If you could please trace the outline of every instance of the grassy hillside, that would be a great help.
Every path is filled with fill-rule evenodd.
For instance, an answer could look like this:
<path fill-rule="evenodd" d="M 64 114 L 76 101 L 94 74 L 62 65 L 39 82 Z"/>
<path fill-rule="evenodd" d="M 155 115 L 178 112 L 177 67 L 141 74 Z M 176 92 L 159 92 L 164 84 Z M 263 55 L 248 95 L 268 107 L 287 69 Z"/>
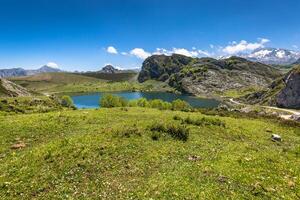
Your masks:
<path fill-rule="evenodd" d="M 12 82 L 5 79 L 0 79 L 0 97 L 11 97 L 26 96 L 30 96 L 31 94 L 28 90 Z"/>
<path fill-rule="evenodd" d="M 29 97 L 4 98 L 0 98 L 0 112 L 8 114 L 9 113 L 35 113 L 39 112 L 43 113 L 45 112 L 62 110 L 63 109 L 58 99 L 54 97 L 41 96 L 37 96 L 33 97 L 27 96 Z"/>
<path fill-rule="evenodd" d="M 88 72 L 86 73 L 81 74 L 85 76 L 86 76 L 100 79 L 110 81 L 116 82 L 125 81 L 133 81 L 137 79 L 138 72 L 131 72 L 113 73 L 106 73 L 92 72 Z"/>
<path fill-rule="evenodd" d="M 300 195 L 300 153 L 300 127 L 282 125 L 270 120 L 207 116 L 197 113 L 179 112 L 140 108 L 113 108 L 108 109 L 54 112 L 43 114 L 28 114 L 24 115 L 0 116 L 0 199 L 127 199 L 231 199 L 297 199 Z M 283 142 L 271 142 L 271 133 L 281 134 Z M 182 140 L 175 135 L 183 132 L 189 132 L 186 142 Z M 163 124 L 175 127 L 166 131 L 157 124 Z M 193 123 L 200 120 L 206 123 Z M 176 127 L 180 127 L 179 133 Z"/>
<path fill-rule="evenodd" d="M 69 93 L 92 92 L 120 91 L 140 90 L 145 91 L 173 91 L 173 89 L 166 84 L 157 81 L 151 80 L 141 84 L 136 81 L 107 82 L 108 81 L 81 75 L 77 74 L 67 73 L 47 73 L 31 76 L 12 78 L 10 80 L 32 91 L 39 93 Z"/>
<path fill-rule="evenodd" d="M 58 73 L 45 73 L 31 76 L 19 77 L 10 78 L 10 80 L 16 83 L 33 91 L 41 92 L 42 91 L 49 91 L 54 90 L 57 88 L 70 84 L 75 85 L 79 85 L 87 83 L 100 83 L 104 82 L 98 79 L 80 75 L 69 73 L 60 72 Z"/>

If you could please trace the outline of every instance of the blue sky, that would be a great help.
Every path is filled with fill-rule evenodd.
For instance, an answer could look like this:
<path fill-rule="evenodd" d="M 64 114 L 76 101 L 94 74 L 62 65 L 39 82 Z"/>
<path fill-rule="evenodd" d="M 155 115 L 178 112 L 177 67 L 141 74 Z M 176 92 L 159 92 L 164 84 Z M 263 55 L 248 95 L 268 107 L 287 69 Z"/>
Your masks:
<path fill-rule="evenodd" d="M 215 56 L 245 52 L 262 46 L 277 47 L 297 50 L 300 46 L 300 0 L 294 0 L 146 0 L 22 0 L 0 0 L 0 68 L 22 67 L 27 68 L 36 68 L 50 62 L 55 63 L 64 70 L 97 70 L 107 63 L 126 68 L 140 67 L 144 58 L 154 53 L 180 53 L 195 56 Z"/>

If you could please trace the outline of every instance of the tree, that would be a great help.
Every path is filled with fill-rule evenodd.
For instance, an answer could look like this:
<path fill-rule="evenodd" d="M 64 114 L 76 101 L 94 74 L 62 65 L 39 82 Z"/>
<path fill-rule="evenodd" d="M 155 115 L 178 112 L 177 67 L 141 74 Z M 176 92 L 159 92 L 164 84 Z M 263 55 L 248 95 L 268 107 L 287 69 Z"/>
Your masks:
<path fill-rule="evenodd" d="M 75 108 L 72 98 L 69 96 L 66 95 L 62 97 L 61 100 L 61 105 L 65 107 L 74 108 Z"/>
<path fill-rule="evenodd" d="M 103 107 L 107 108 L 118 107 L 123 107 L 127 106 L 128 102 L 123 98 L 115 95 L 110 94 L 106 94 L 101 98 L 100 102 L 100 106 Z"/>

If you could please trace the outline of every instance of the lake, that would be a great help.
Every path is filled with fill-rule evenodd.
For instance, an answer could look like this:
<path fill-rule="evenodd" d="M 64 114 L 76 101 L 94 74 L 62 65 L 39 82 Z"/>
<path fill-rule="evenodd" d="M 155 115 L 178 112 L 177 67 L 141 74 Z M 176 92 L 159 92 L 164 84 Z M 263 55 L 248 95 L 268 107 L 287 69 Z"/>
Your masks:
<path fill-rule="evenodd" d="M 199 98 L 187 95 L 170 93 L 162 92 L 109 92 L 111 94 L 120 96 L 128 100 L 130 100 L 142 98 L 146 98 L 147 100 L 160 99 L 164 101 L 171 102 L 174 100 L 179 99 L 183 100 L 187 102 L 192 106 L 195 108 L 212 108 L 216 107 L 221 103 L 218 101 L 213 99 L 209 99 Z M 76 107 L 80 109 L 85 108 L 98 108 L 99 106 L 99 101 L 101 97 L 105 94 L 109 93 L 107 92 L 103 93 L 87 93 L 76 95 L 70 96 L 73 100 Z"/>

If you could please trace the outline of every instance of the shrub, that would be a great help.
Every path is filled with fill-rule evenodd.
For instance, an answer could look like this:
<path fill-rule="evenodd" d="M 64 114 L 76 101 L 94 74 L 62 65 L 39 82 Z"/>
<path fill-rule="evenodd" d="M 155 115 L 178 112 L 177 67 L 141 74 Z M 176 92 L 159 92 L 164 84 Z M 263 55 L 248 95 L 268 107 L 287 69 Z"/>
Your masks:
<path fill-rule="evenodd" d="M 103 107 L 107 108 L 118 107 L 123 107 L 127 106 L 128 103 L 127 102 L 124 98 L 114 95 L 110 94 L 107 94 L 103 96 L 100 101 L 100 106 Z"/>
<path fill-rule="evenodd" d="M 173 124 L 172 124 L 167 127 L 167 133 L 172 137 L 175 139 L 183 141 L 187 141 L 189 134 L 189 129 L 185 126 Z"/>
<path fill-rule="evenodd" d="M 225 127 L 225 122 L 221 121 L 220 119 L 210 118 L 202 117 L 204 118 L 193 119 L 189 117 L 188 117 L 183 120 L 182 119 L 183 123 L 188 124 L 199 126 L 205 126 L 209 125 L 220 126 Z"/>
<path fill-rule="evenodd" d="M 189 136 L 189 129 L 185 126 L 177 124 L 167 124 L 157 123 L 159 124 L 154 124 L 150 126 L 150 130 L 152 133 L 151 137 L 153 140 L 157 140 L 162 136 L 170 135 L 173 139 L 184 141 L 187 141 Z"/>
<path fill-rule="evenodd" d="M 178 115 L 174 115 L 173 118 L 175 120 L 183 120 L 182 117 L 181 117 Z"/>
<path fill-rule="evenodd" d="M 149 107 L 149 103 L 146 98 L 141 98 L 137 100 L 137 106 L 142 107 Z"/>
<path fill-rule="evenodd" d="M 137 125 L 132 126 L 134 127 L 126 127 L 120 130 L 118 130 L 116 131 L 116 135 L 121 136 L 119 137 L 124 137 L 129 138 L 135 136 L 140 136 L 142 135 L 140 130 L 135 126 Z"/>
<path fill-rule="evenodd" d="M 191 106 L 186 102 L 182 100 L 178 99 L 176 101 L 175 99 L 172 103 L 172 110 L 186 111 L 190 110 Z"/>
<path fill-rule="evenodd" d="M 61 105 L 65 107 L 74 108 L 75 107 L 72 99 L 70 96 L 65 95 L 65 97 L 64 95 L 61 99 Z"/>
<path fill-rule="evenodd" d="M 128 106 L 131 107 L 138 107 L 137 102 L 137 100 L 131 100 L 128 102 Z"/>

